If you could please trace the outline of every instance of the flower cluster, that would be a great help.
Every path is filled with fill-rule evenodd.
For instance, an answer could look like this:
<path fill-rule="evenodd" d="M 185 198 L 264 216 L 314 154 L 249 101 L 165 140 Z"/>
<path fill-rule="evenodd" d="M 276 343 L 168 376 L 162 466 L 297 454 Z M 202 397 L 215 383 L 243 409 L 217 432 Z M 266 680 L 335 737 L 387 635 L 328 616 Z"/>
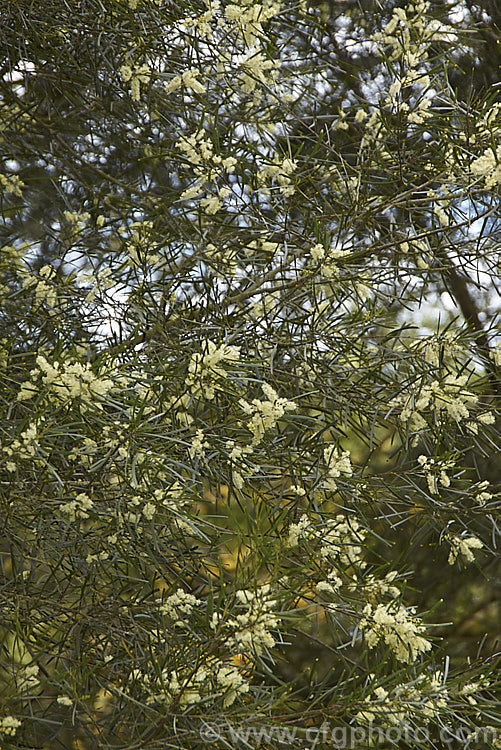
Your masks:
<path fill-rule="evenodd" d="M 10 715 L 3 717 L 0 721 L 0 735 L 2 734 L 6 736 L 14 736 L 16 733 L 18 728 L 21 726 L 22 722 L 14 717 Z"/>
<path fill-rule="evenodd" d="M 498 185 L 501 185 L 501 144 L 495 150 L 491 148 L 484 151 L 482 155 L 473 160 L 470 165 L 471 173 L 477 178 L 484 178 L 485 189 L 488 190 L 494 188 Z"/>
<path fill-rule="evenodd" d="M 186 592 L 182 589 L 178 589 L 176 593 L 166 598 L 159 606 L 159 611 L 164 615 L 174 621 L 175 626 L 182 626 L 187 624 L 187 620 L 195 607 L 198 607 L 203 603 L 193 595 Z"/>
<path fill-rule="evenodd" d="M 192 460 L 201 459 L 205 458 L 205 449 L 209 447 L 209 443 L 204 439 L 204 433 L 202 429 L 198 429 L 194 437 L 188 450 L 190 456 Z"/>
<path fill-rule="evenodd" d="M 56 271 L 51 265 L 45 265 L 40 269 L 38 281 L 32 277 L 28 279 L 24 286 L 34 286 L 34 303 L 37 306 L 45 302 L 50 314 L 54 314 L 57 303 L 57 293 L 56 288 L 53 282 L 56 276 Z"/>
<path fill-rule="evenodd" d="M 281 8 L 281 3 L 277 0 L 263 0 L 263 2 L 253 2 L 253 0 L 243 0 L 242 4 L 236 4 L 230 3 L 225 7 L 224 12 L 225 18 L 236 26 L 246 45 L 250 47 L 254 46 L 259 39 L 265 36 L 263 24 L 278 14 Z"/>
<path fill-rule="evenodd" d="M 235 445 L 234 441 L 227 441 L 226 445 L 226 449 L 228 452 L 228 457 L 231 464 L 232 482 L 237 489 L 242 489 L 244 485 L 244 478 L 242 473 L 243 469 L 243 460 L 245 455 L 251 454 L 253 450 L 253 446 L 241 446 Z"/>
<path fill-rule="evenodd" d="M 339 514 L 334 519 L 327 519 L 325 526 L 317 528 L 316 532 L 321 542 L 320 551 L 320 556 L 336 564 L 342 570 L 355 566 L 359 570 L 366 566 L 362 559 L 364 554 L 364 544 L 367 532 L 356 520 Z"/>
<path fill-rule="evenodd" d="M 405 68 L 414 69 L 418 68 L 418 64 L 427 61 L 431 45 L 437 42 L 449 43 L 457 38 L 451 26 L 435 19 L 431 20 L 428 14 L 430 3 L 426 0 L 416 0 L 416 2 L 408 4 L 406 8 L 394 8 L 392 17 L 381 32 L 373 36 L 381 45 L 391 47 L 390 61 L 402 61 Z"/>
<path fill-rule="evenodd" d="M 73 705 L 73 701 L 67 696 L 62 695 L 57 697 L 57 703 L 60 705 L 67 707 L 72 707 Z"/>
<path fill-rule="evenodd" d="M 181 75 L 175 75 L 168 84 L 165 85 L 165 92 L 170 93 L 183 86 L 197 93 L 201 94 L 205 93 L 206 88 L 198 79 L 201 74 L 199 68 L 190 68 L 182 73 Z"/>
<path fill-rule="evenodd" d="M 472 550 L 484 548 L 481 540 L 474 536 L 455 536 L 447 535 L 447 538 L 451 545 L 451 549 L 449 554 L 448 561 L 450 565 L 454 565 L 459 555 L 463 559 L 465 563 L 470 563 L 474 561 L 474 555 Z"/>
<path fill-rule="evenodd" d="M 149 221 L 136 221 L 127 226 L 120 227 L 119 234 L 125 237 L 125 247 L 128 257 L 128 261 L 131 266 L 135 268 L 145 267 L 146 263 L 149 267 L 154 267 L 158 268 L 162 262 L 161 256 L 157 253 L 152 251 L 152 247 L 155 247 L 154 240 L 153 223 Z M 102 283 L 103 281 L 108 284 L 106 276 L 106 268 L 97 275 L 97 279 Z"/>
<path fill-rule="evenodd" d="M 209 657 L 199 666 L 194 669 L 190 666 L 180 670 L 173 670 L 163 669 L 160 675 L 150 675 L 137 669 L 130 674 L 130 681 L 140 685 L 147 693 L 147 704 L 165 703 L 168 707 L 174 703 L 183 708 L 203 702 L 205 704 L 217 701 L 222 698 L 223 708 L 232 705 L 236 698 L 249 692 L 250 686 L 236 666 L 215 657 Z"/>
<path fill-rule="evenodd" d="M 366 601 L 372 604 L 378 603 L 385 597 L 390 597 L 394 599 L 400 595 L 400 589 L 393 584 L 398 574 L 397 571 L 391 571 L 382 579 L 377 578 L 371 574 L 366 576 L 360 581 L 354 581 L 350 584 L 350 588 L 354 590 L 361 588 Z"/>
<path fill-rule="evenodd" d="M 37 369 L 30 371 L 31 379 L 22 383 L 18 396 L 18 401 L 26 401 L 36 396 L 42 388 L 58 401 L 65 401 L 79 398 L 83 406 L 92 404 L 97 405 L 99 400 L 107 395 L 114 387 L 114 383 L 111 379 L 94 374 L 89 363 L 83 364 L 77 361 L 50 364 L 41 353 L 36 359 Z M 37 383 L 40 379 L 41 383 Z"/>
<path fill-rule="evenodd" d="M 331 445 L 324 449 L 324 460 L 327 467 L 327 476 L 323 484 L 326 489 L 334 491 L 337 489 L 336 479 L 342 476 L 351 476 L 353 472 L 351 463 L 350 454 L 347 450 L 340 452 L 336 446 Z"/>
<path fill-rule="evenodd" d="M 310 254 L 313 261 L 320 264 L 320 269 L 323 276 L 328 279 L 333 279 L 339 276 L 339 267 L 337 261 L 338 261 L 350 255 L 350 251 L 332 248 L 325 249 L 324 245 L 317 243 L 310 250 Z"/>
<path fill-rule="evenodd" d="M 304 541 L 318 552 L 320 566 L 328 571 L 326 578 L 318 581 L 315 587 L 318 593 L 336 593 L 346 580 L 351 580 L 350 589 L 357 586 L 356 579 L 366 566 L 364 559 L 364 549 L 367 532 L 356 520 L 339 514 L 334 518 L 330 518 L 320 524 L 314 525 L 307 515 L 302 515 L 298 522 L 290 525 L 288 529 L 287 546 L 293 548 L 299 546 Z"/>
<path fill-rule="evenodd" d="M 90 516 L 88 511 L 92 509 L 94 504 L 92 500 L 84 493 L 80 493 L 72 500 L 60 506 L 60 511 L 69 517 L 69 519 L 73 521 L 78 519 L 85 520 Z"/>
<path fill-rule="evenodd" d="M 447 688 L 444 683 L 444 674 L 440 671 L 436 671 L 432 676 L 421 675 L 411 683 L 400 683 L 391 692 L 379 685 L 366 697 L 363 709 L 357 713 L 356 717 L 359 721 L 372 723 L 377 721 L 383 726 L 397 726 L 402 725 L 418 717 L 426 723 L 440 716 L 443 711 L 447 708 L 450 696 Z"/>
<path fill-rule="evenodd" d="M 0 186 L 4 189 L 6 193 L 9 193 L 22 198 L 22 189 L 25 185 L 18 175 L 5 175 L 0 173 Z"/>
<path fill-rule="evenodd" d="M 214 145 L 204 128 L 200 128 L 197 132 L 180 138 L 176 145 L 179 150 L 183 153 L 195 176 L 195 182 L 181 193 L 180 199 L 191 199 L 203 192 L 205 184 L 217 184 L 219 178 L 232 173 L 235 169 L 238 160 L 233 156 L 223 157 L 219 154 L 214 152 Z M 200 205 L 209 214 L 215 214 L 223 206 L 223 201 L 231 192 L 228 186 L 218 186 L 215 194 L 208 192 L 200 201 Z"/>
<path fill-rule="evenodd" d="M 123 81 L 130 84 L 131 92 L 131 97 L 134 102 L 140 102 L 141 86 L 142 83 L 147 83 L 150 79 L 152 71 L 148 65 L 144 64 L 131 66 L 127 64 L 123 64 L 120 69 L 120 74 Z"/>
<path fill-rule="evenodd" d="M 239 403 L 243 410 L 250 418 L 247 427 L 253 435 L 252 445 L 256 445 L 260 443 L 266 431 L 275 427 L 278 421 L 283 418 L 286 412 L 296 410 L 297 406 L 295 402 L 279 397 L 276 391 L 267 383 L 262 383 L 262 389 L 267 400 L 253 399 L 250 404 L 244 399 L 240 399 Z"/>
<path fill-rule="evenodd" d="M 442 461 L 424 456 L 425 455 L 420 455 L 417 460 L 419 465 L 423 468 L 430 493 L 436 495 L 439 493 L 439 483 L 442 487 L 446 488 L 450 486 L 450 479 L 447 473 L 447 471 L 454 467 L 454 461 Z"/>
<path fill-rule="evenodd" d="M 243 54 L 236 56 L 234 62 L 241 67 L 240 80 L 242 91 L 246 93 L 254 93 L 259 84 L 263 84 L 268 87 L 272 87 L 276 80 L 280 63 L 274 59 L 267 59 L 264 53 L 252 48 Z M 287 159 L 287 165 L 282 168 L 282 174 L 285 180 L 294 168 L 293 163 Z"/>
<path fill-rule="evenodd" d="M 235 628 L 233 637 L 237 650 L 241 652 L 258 652 L 265 648 L 272 648 L 275 644 L 275 639 L 271 632 L 279 626 L 280 618 L 272 612 L 276 607 L 277 603 L 271 593 L 271 588 L 269 584 L 263 584 L 256 593 L 249 590 L 238 590 L 236 596 L 238 602 L 243 606 L 244 611 L 228 621 L 229 626 Z"/>
<path fill-rule="evenodd" d="M 6 465 L 7 471 L 14 472 L 17 467 L 15 459 L 30 459 L 36 456 L 39 449 L 39 441 L 38 426 L 34 423 L 30 423 L 20 434 L 18 439 L 13 440 L 10 445 L 2 446 L 1 452 L 7 457 Z"/>
<path fill-rule="evenodd" d="M 457 376 L 450 374 L 440 381 L 435 379 L 428 385 L 422 386 L 420 390 L 405 396 L 399 396 L 391 402 L 395 405 L 403 404 L 400 416 L 402 422 L 407 423 L 411 429 L 418 431 L 427 427 L 425 415 L 430 414 L 436 417 L 459 423 L 467 419 L 470 415 L 470 411 L 478 402 L 478 396 L 471 392 L 465 387 L 468 381 L 468 375 Z"/>
<path fill-rule="evenodd" d="M 202 344 L 202 351 L 192 355 L 188 368 L 186 382 L 193 394 L 212 401 L 215 396 L 215 390 L 221 380 L 227 377 L 225 366 L 230 366 L 239 361 L 240 355 L 239 347 L 223 344 L 218 347 L 213 341 L 207 340 Z"/>
<path fill-rule="evenodd" d="M 360 627 L 363 633 L 365 641 L 370 649 L 374 648 L 378 643 L 383 642 L 392 650 L 398 660 L 402 662 L 410 662 L 415 660 L 422 654 L 432 648 L 432 643 L 422 636 L 426 628 L 416 616 L 414 608 L 407 608 L 396 602 L 375 605 L 368 603 L 363 610 L 363 617 L 360 622 Z"/>
<path fill-rule="evenodd" d="M 262 584 L 255 592 L 248 590 L 240 590 L 236 592 L 237 611 L 240 610 L 236 616 L 224 620 L 222 615 L 217 612 L 213 613 L 211 624 L 214 630 L 220 629 L 229 630 L 228 643 L 234 647 L 238 653 L 260 653 L 266 648 L 272 648 L 275 644 L 275 638 L 271 631 L 276 630 L 280 623 L 280 618 L 274 611 L 277 606 L 277 602 L 272 593 L 270 584 Z"/>
<path fill-rule="evenodd" d="M 264 164 L 257 174 L 258 183 L 263 187 L 269 184 L 275 184 L 282 195 L 290 196 L 294 194 L 295 189 L 292 183 L 292 176 L 297 168 L 297 162 L 287 157 L 282 159 L 279 154 L 271 161 Z M 263 194 L 270 194 L 270 188 L 264 188 Z"/>

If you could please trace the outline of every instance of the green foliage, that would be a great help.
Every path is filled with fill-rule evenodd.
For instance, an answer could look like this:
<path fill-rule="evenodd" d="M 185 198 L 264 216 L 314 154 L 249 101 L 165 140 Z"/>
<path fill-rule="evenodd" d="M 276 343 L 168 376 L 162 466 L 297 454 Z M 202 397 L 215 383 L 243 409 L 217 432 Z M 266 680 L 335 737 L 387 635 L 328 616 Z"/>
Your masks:
<path fill-rule="evenodd" d="M 0 674 L 0 735 L 6 747 L 93 749 L 321 746 L 500 747 L 499 685 L 496 671 L 499 630 L 499 299 L 499 190 L 501 183 L 501 108 L 491 88 L 465 95 L 454 87 L 478 46 L 469 15 L 454 4 L 301 3 L 137 0 L 55 0 L 49 4 L 7 3 L 1 36 L 0 127 L 0 370 L 1 637 Z M 485 59 L 475 78 L 490 81 Z"/>

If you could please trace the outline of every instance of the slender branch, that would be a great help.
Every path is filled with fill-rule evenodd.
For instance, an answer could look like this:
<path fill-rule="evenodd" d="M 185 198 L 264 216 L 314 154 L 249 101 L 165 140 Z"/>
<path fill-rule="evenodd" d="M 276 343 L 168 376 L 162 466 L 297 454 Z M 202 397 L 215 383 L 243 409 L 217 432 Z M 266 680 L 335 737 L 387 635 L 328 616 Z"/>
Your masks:
<path fill-rule="evenodd" d="M 442 251 L 443 258 L 448 261 L 446 274 L 452 295 L 460 309 L 466 323 L 474 335 L 477 352 L 485 367 L 489 382 L 495 394 L 501 394 L 501 385 L 495 364 L 491 356 L 491 350 L 487 335 L 480 319 L 478 308 L 468 287 L 469 278 L 465 276 L 464 272 L 458 272 L 450 261 L 446 253 Z"/>

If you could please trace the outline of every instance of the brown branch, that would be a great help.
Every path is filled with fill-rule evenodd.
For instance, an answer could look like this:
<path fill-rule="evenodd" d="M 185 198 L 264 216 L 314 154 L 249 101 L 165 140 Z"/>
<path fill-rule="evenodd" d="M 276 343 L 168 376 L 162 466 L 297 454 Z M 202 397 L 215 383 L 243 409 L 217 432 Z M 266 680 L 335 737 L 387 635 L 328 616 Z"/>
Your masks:
<path fill-rule="evenodd" d="M 495 364 L 491 356 L 491 350 L 488 338 L 480 319 L 478 310 L 467 284 L 468 279 L 463 273 L 459 273 L 450 261 L 447 255 L 443 252 L 444 260 L 448 260 L 446 274 L 448 279 L 450 290 L 455 301 L 459 307 L 467 325 L 474 335 L 477 352 L 485 367 L 489 383 L 492 387 L 493 393 L 501 395 L 501 385 Z"/>

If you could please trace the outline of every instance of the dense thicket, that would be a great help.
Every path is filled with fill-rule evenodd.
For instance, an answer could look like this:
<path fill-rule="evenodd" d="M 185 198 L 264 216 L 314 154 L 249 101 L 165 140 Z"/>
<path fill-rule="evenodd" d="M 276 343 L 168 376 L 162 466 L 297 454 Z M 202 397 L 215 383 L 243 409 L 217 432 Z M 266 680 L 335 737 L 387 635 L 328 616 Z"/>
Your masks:
<path fill-rule="evenodd" d="M 96 0 L 0 3 L 0 368 L 0 536 L 1 584 L 0 737 L 7 748 L 165 748 L 322 746 L 499 747 L 499 459 L 499 193 L 501 182 L 501 105 L 498 100 L 500 12 L 496 4 L 339 2 Z"/>

